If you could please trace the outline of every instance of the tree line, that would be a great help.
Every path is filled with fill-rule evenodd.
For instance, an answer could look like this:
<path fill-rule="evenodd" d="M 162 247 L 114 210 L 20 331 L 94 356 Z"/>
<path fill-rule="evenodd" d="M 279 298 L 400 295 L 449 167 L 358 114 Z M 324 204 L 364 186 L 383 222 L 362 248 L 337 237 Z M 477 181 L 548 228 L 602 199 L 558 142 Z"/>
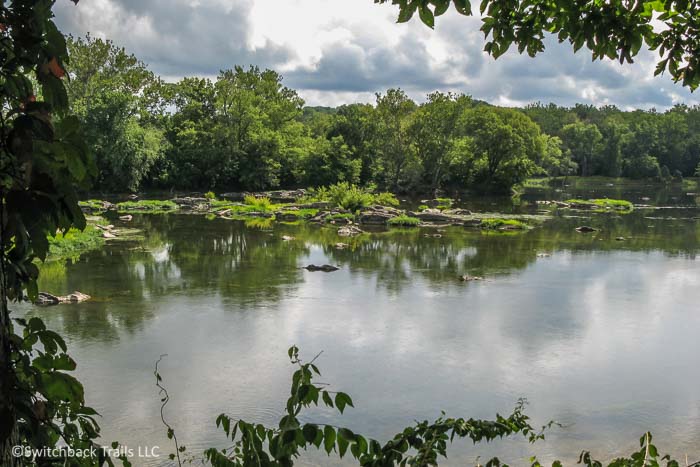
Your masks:
<path fill-rule="evenodd" d="M 377 95 L 374 105 L 359 103 L 336 107 L 306 107 L 296 91 L 285 86 L 277 71 L 238 67 L 221 71 L 215 80 L 190 76 L 175 83 L 167 83 L 150 71 L 145 63 L 108 40 L 89 37 L 67 39 L 71 63 L 68 93 L 71 109 L 81 119 L 100 174 L 95 187 L 99 191 L 124 192 L 150 188 L 188 190 L 254 190 L 327 185 L 343 181 L 399 192 L 445 189 L 471 189 L 477 191 L 505 191 L 530 176 L 594 175 L 666 179 L 697 175 L 700 158 L 700 108 L 678 105 L 667 111 L 623 111 L 613 106 L 600 107 L 578 104 L 571 108 L 537 103 L 523 108 L 497 107 L 463 94 L 433 92 L 419 105 L 398 88 Z"/>

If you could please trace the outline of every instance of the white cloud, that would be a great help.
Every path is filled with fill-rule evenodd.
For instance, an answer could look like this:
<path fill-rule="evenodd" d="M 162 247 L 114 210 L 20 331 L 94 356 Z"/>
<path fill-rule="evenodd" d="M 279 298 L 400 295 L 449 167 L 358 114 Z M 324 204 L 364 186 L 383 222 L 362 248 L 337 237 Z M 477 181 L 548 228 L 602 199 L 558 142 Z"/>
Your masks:
<path fill-rule="evenodd" d="M 635 65 L 622 65 L 608 61 L 591 63 L 590 56 L 584 49 L 573 55 L 570 45 L 547 40 L 547 50 L 534 59 L 511 52 L 495 61 L 483 52 L 484 41 L 478 18 L 467 18 L 450 11 L 438 19 L 434 32 L 415 19 L 407 24 L 395 24 L 396 7 L 377 4 L 370 0 L 86 0 L 75 7 L 70 1 L 58 2 L 56 8 L 59 26 L 66 32 L 78 35 L 88 33 L 113 40 L 148 63 L 156 73 L 172 80 L 185 76 L 215 76 L 220 69 L 249 64 L 273 68 L 285 75 L 286 84 L 297 89 L 310 105 L 334 105 L 356 101 L 374 101 L 374 92 L 382 92 L 390 87 L 403 87 L 415 100 L 422 100 L 426 93 L 437 89 L 466 93 L 497 104 L 518 105 L 539 101 L 569 105 L 579 102 L 599 105 L 614 104 L 624 108 L 664 108 L 680 102 L 694 104 L 699 101 L 687 90 L 665 78 L 652 76 L 656 57 L 649 52 L 640 54 Z"/>

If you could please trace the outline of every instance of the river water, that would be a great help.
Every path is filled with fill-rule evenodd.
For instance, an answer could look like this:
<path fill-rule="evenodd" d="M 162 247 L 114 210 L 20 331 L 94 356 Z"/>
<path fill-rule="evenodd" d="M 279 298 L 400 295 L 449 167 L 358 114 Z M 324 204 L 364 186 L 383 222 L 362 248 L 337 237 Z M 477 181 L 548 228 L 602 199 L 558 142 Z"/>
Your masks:
<path fill-rule="evenodd" d="M 293 368 L 286 357 L 287 348 L 296 343 L 305 359 L 324 351 L 317 361 L 324 382 L 351 395 L 356 405 L 341 416 L 332 410 L 312 409 L 303 418 L 307 421 L 336 424 L 384 441 L 414 420 L 433 419 L 443 410 L 455 416 L 488 418 L 510 413 L 518 398 L 528 398 L 527 412 L 538 427 L 552 419 L 562 424 L 533 446 L 518 438 L 481 446 L 456 441 L 442 465 L 468 465 L 496 454 L 513 465 L 525 465 L 529 456 L 574 463 L 583 448 L 604 459 L 633 452 L 645 430 L 652 430 L 657 447 L 683 459 L 700 460 L 700 260 L 700 210 L 695 197 L 680 190 L 607 187 L 592 191 L 529 190 L 520 199 L 465 201 L 465 206 L 480 210 L 537 211 L 536 199 L 607 195 L 656 206 L 621 215 L 562 212 L 536 229 L 521 234 L 489 234 L 448 227 L 436 238 L 433 230 L 405 229 L 379 232 L 349 240 L 338 238 L 333 228 L 304 225 L 247 226 L 242 222 L 180 214 L 136 216 L 129 226 L 143 230 L 141 238 L 111 243 L 76 260 L 44 266 L 40 289 L 59 294 L 77 290 L 93 295 L 91 302 L 47 308 L 20 307 L 19 313 L 39 316 L 66 338 L 86 389 L 87 402 L 100 412 L 104 443 L 116 440 L 130 447 L 160 446 L 161 458 L 132 458 L 133 465 L 168 465 L 165 454 L 173 451 L 159 417 L 160 402 L 153 374 L 154 362 L 165 353 L 160 369 L 171 399 L 165 414 L 181 442 L 195 455 L 208 447 L 229 445 L 213 421 L 219 413 L 274 426 L 283 412 Z M 336 460 L 310 451 L 299 465 L 338 465 Z M 310 272 L 299 268 L 310 263 L 339 265 L 339 272 Z M 587 235 L 574 230 L 582 223 L 603 229 Z M 483 276 L 483 281 L 459 282 L 460 274 Z M 333 245 L 342 240 L 352 245 L 340 251 Z"/>

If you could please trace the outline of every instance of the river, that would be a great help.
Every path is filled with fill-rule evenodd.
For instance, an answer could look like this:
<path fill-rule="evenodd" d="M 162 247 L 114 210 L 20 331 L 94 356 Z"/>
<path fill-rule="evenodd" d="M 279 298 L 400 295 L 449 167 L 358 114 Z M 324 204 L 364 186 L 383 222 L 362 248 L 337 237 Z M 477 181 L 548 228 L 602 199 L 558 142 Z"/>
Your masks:
<path fill-rule="evenodd" d="M 173 451 L 159 417 L 160 401 L 153 374 L 154 362 L 165 353 L 160 369 L 171 399 L 165 414 L 181 442 L 195 455 L 207 447 L 229 445 L 213 421 L 219 413 L 274 426 L 284 410 L 292 371 L 285 351 L 295 343 L 307 359 L 323 351 L 317 362 L 324 381 L 352 396 L 355 406 L 341 415 L 329 409 L 311 409 L 303 420 L 342 425 L 384 441 L 412 421 L 436 418 L 442 409 L 450 415 L 487 418 L 510 413 L 519 397 L 528 398 L 527 412 L 536 426 L 556 420 L 545 441 L 530 445 L 520 438 L 482 445 L 456 441 L 443 465 L 464 465 L 496 454 L 514 465 L 524 465 L 530 456 L 574 463 L 583 448 L 604 459 L 633 452 L 645 430 L 651 430 L 661 451 L 700 461 L 700 260 L 700 210 L 695 197 L 680 190 L 608 187 L 590 191 L 529 190 L 517 200 L 466 200 L 463 205 L 474 209 L 536 212 L 536 199 L 608 195 L 657 206 L 624 215 L 564 212 L 527 233 L 489 234 L 459 228 L 435 229 L 394 229 L 348 240 L 337 237 L 333 228 L 303 225 L 246 226 L 244 222 L 181 214 L 135 216 L 129 226 L 143 230 L 140 238 L 114 242 L 67 263 L 52 263 L 42 269 L 41 289 L 59 294 L 77 290 L 93 295 L 90 302 L 46 308 L 19 307 L 19 313 L 39 316 L 66 338 L 89 403 L 100 412 L 104 444 L 116 439 L 129 447 L 160 446 L 161 458 L 132 458 L 134 465 L 168 465 L 165 454 Z M 337 465 L 323 454 L 308 452 L 299 465 Z M 299 268 L 310 263 L 339 265 L 336 273 L 310 272 Z M 579 234 L 574 227 L 585 224 L 599 228 L 601 232 Z M 485 277 L 483 281 L 460 282 L 461 273 Z M 339 240 L 351 243 L 347 249 L 334 248 Z"/>

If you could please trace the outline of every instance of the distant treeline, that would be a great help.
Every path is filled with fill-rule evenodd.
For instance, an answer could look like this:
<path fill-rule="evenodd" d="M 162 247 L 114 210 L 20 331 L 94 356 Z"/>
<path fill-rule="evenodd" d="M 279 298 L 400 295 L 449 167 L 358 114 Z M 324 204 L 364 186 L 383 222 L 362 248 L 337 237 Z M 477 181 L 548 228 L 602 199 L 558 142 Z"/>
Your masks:
<path fill-rule="evenodd" d="M 70 61 L 69 97 L 73 111 L 83 120 L 89 143 L 97 158 L 100 176 L 96 190 L 122 192 L 150 188 L 193 190 L 252 190 L 327 185 L 342 181 L 398 192 L 458 188 L 463 189 L 505 191 L 531 175 L 594 175 L 665 179 L 698 175 L 700 156 L 700 108 L 678 105 L 666 112 L 640 111 L 624 112 L 612 106 L 577 105 L 571 108 L 538 104 L 522 108 L 499 108 L 464 95 L 436 92 L 428 95 L 425 103 L 417 104 L 398 88 L 377 95 L 375 104 L 351 104 L 334 108 L 305 106 L 297 92 L 282 85 L 282 77 L 274 71 L 239 67 L 221 72 L 215 80 L 187 77 L 176 83 L 166 83 L 152 73 L 145 64 L 111 42 L 89 37 L 69 40 Z"/>

